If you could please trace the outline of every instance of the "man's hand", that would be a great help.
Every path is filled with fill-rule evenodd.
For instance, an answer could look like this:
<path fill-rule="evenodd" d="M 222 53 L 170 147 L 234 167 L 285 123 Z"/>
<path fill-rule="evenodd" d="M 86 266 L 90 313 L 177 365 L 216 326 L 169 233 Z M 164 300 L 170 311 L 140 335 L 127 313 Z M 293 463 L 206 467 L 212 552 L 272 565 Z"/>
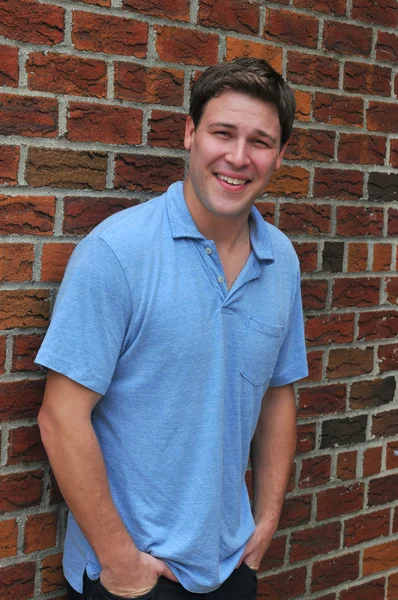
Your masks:
<path fill-rule="evenodd" d="M 246 545 L 245 549 L 238 566 L 240 566 L 242 562 L 245 562 L 248 566 L 254 570 L 258 571 L 262 558 L 270 546 L 275 529 L 267 526 L 257 526 L 255 530 Z"/>

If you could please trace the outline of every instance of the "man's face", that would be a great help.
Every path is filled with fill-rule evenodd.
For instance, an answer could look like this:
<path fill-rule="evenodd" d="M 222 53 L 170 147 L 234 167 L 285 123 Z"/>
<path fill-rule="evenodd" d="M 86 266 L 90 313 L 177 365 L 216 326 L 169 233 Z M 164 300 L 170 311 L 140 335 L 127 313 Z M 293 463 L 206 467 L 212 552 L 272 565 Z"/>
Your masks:
<path fill-rule="evenodd" d="M 274 106 L 240 92 L 226 90 L 218 97 L 211 99 L 206 105 L 196 130 L 191 117 L 187 118 L 184 145 L 190 152 L 189 169 L 185 187 L 185 195 L 188 206 L 193 214 L 198 211 L 203 215 L 211 213 L 220 217 L 238 218 L 247 217 L 252 205 L 258 196 L 262 194 L 273 172 L 280 166 L 285 148 L 280 149 L 281 128 L 277 111 Z"/>

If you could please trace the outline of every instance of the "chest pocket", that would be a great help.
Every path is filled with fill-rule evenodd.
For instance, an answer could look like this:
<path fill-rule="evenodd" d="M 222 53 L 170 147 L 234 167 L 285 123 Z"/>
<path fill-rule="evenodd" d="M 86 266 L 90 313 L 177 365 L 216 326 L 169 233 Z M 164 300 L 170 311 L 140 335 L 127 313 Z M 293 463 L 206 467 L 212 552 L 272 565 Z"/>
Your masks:
<path fill-rule="evenodd" d="M 249 318 L 247 322 L 241 364 L 241 368 L 240 372 L 242 376 L 256 386 L 262 385 L 271 378 L 275 367 L 279 352 L 283 339 L 284 327 L 258 321 L 253 318 Z"/>

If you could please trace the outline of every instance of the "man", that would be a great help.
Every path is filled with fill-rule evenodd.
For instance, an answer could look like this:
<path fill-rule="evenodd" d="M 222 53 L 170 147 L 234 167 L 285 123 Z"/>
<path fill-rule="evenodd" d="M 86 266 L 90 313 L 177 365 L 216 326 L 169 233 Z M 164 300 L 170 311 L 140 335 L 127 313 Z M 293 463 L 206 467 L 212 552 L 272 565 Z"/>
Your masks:
<path fill-rule="evenodd" d="M 304 347 L 298 261 L 289 241 L 280 231 L 265 223 L 252 204 L 264 190 L 273 172 L 279 167 L 292 129 L 295 105 L 292 93 L 280 75 L 262 60 L 242 59 L 210 68 L 194 85 L 185 135 L 185 147 L 190 153 L 187 181 L 173 184 L 163 196 L 112 216 L 94 230 L 74 251 L 59 293 L 52 322 L 36 361 L 50 370 L 39 423 L 49 459 L 70 511 L 64 556 L 64 571 L 70 586 L 69 598 L 97 598 L 194 599 L 198 594 L 207 599 L 248 600 L 256 598 L 256 572 L 276 530 L 295 449 L 295 404 L 292 382 L 307 375 Z M 254 489 L 251 509 L 244 478 L 250 447 Z"/>

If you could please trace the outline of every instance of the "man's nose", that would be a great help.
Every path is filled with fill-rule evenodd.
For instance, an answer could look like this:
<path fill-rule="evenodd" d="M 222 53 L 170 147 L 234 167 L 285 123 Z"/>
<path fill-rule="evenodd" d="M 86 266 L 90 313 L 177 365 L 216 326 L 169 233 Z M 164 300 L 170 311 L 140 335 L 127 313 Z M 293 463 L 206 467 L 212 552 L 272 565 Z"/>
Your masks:
<path fill-rule="evenodd" d="M 237 141 L 231 145 L 226 156 L 227 163 L 228 162 L 236 168 L 241 168 L 245 166 L 249 163 L 249 158 L 247 146 L 244 141 Z"/>

